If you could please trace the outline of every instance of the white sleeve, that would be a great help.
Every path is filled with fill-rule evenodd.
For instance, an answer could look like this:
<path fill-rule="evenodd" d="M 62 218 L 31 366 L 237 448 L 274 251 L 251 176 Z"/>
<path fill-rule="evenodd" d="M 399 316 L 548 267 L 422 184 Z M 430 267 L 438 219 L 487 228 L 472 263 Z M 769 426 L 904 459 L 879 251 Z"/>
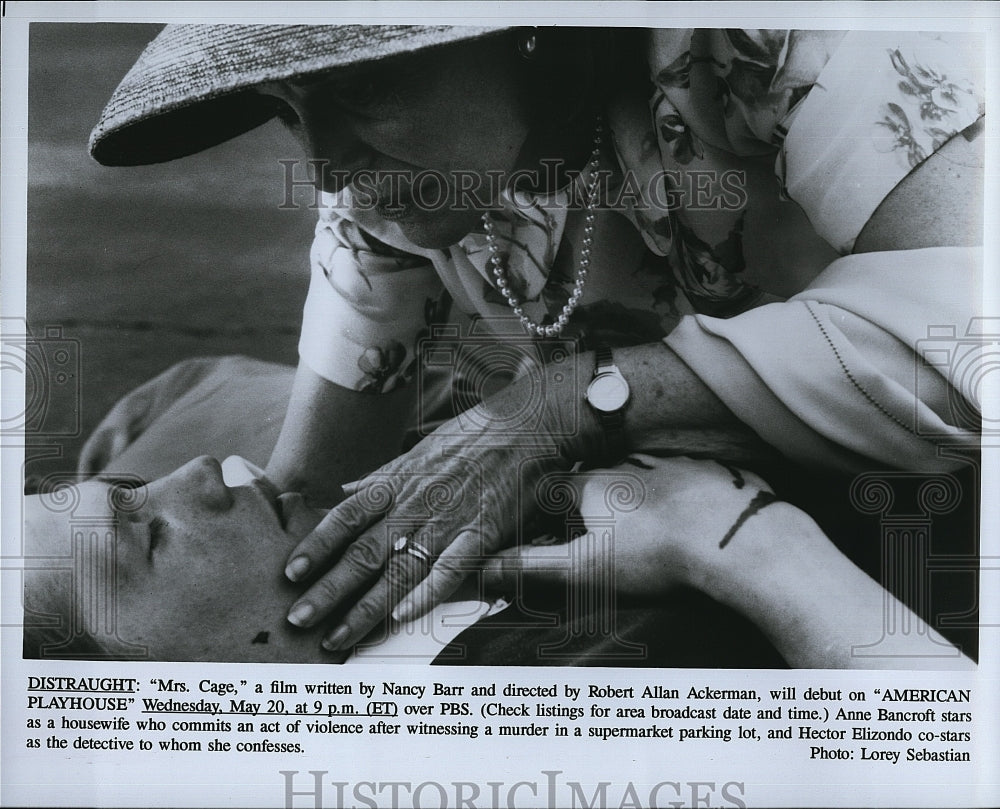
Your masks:
<path fill-rule="evenodd" d="M 338 217 L 323 217 L 318 223 L 311 253 L 311 282 L 305 306 L 299 348 L 300 359 L 319 375 L 348 389 L 386 392 L 408 378 L 415 355 L 415 342 L 426 325 L 426 312 L 440 294 L 442 284 L 428 259 L 406 255 L 387 247 L 384 254 L 374 251 L 372 243 L 354 222 Z"/>
<path fill-rule="evenodd" d="M 956 464 L 939 451 L 940 445 L 978 446 L 982 429 L 976 391 L 983 352 L 989 344 L 980 315 L 983 256 L 979 248 L 943 247 L 853 255 L 834 261 L 808 288 L 785 303 L 770 304 L 726 320 L 699 315 L 688 317 L 664 340 L 741 420 L 788 457 L 803 463 L 854 471 L 876 464 L 919 471 L 947 470 Z"/>
<path fill-rule="evenodd" d="M 788 129 L 778 167 L 787 194 L 801 205 L 818 233 L 843 254 L 851 253 L 857 236 L 882 201 L 908 174 L 954 136 L 976 122 L 984 113 L 984 89 L 985 39 L 974 34 L 950 32 L 940 34 L 858 31 L 846 35 L 787 124 Z"/>

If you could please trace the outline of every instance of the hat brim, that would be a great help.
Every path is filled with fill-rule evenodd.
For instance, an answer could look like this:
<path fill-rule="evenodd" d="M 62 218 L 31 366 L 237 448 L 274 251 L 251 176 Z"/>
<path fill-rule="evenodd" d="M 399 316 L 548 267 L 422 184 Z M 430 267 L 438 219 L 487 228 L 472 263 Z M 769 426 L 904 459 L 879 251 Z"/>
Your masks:
<path fill-rule="evenodd" d="M 192 105 L 138 119 L 92 140 L 90 150 L 92 157 L 104 166 L 133 166 L 165 162 L 194 154 L 243 134 L 265 123 L 275 116 L 275 106 L 265 98 L 249 91 L 243 91 L 196 103 Z"/>
<path fill-rule="evenodd" d="M 92 133 L 89 146 L 93 159 L 106 166 L 126 166 L 165 162 L 202 151 L 258 127 L 277 114 L 274 102 L 250 90 L 259 84 L 333 70 L 495 34 L 509 27 L 397 26 L 269 26 L 169 25 L 149 44 L 113 94 Z"/>

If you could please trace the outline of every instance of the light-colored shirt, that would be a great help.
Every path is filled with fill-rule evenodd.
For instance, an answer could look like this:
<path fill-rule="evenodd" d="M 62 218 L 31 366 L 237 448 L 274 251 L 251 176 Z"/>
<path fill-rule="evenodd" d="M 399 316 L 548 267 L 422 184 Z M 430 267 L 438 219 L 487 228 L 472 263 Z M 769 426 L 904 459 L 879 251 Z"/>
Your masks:
<path fill-rule="evenodd" d="M 849 255 L 859 231 L 894 187 L 938 148 L 983 118 L 984 40 L 971 34 L 672 29 L 650 31 L 648 49 L 652 93 L 624 86 L 604 114 L 613 142 L 602 155 L 601 169 L 609 173 L 597 208 L 590 271 L 582 300 L 563 335 L 585 346 L 634 344 L 664 339 L 741 419 L 792 459 L 850 470 L 875 463 L 911 468 L 938 468 L 941 442 L 978 442 L 974 395 L 959 366 L 922 360 L 920 350 L 950 328 L 956 339 L 976 330 L 982 258 L 978 251 L 950 248 Z M 412 380 L 420 342 L 456 309 L 474 318 L 476 333 L 525 335 L 494 284 L 484 233 L 471 233 L 449 249 L 425 250 L 406 241 L 397 225 L 370 211 L 352 209 L 349 188 L 339 195 L 325 195 L 311 255 L 312 277 L 299 349 L 302 360 L 327 380 L 352 389 L 384 391 Z M 510 282 L 532 320 L 553 322 L 571 294 L 583 230 L 583 211 L 568 204 L 573 187 L 545 196 L 506 191 L 494 219 Z M 922 396 L 927 372 L 943 378 L 971 408 L 957 409 L 937 396 Z"/>

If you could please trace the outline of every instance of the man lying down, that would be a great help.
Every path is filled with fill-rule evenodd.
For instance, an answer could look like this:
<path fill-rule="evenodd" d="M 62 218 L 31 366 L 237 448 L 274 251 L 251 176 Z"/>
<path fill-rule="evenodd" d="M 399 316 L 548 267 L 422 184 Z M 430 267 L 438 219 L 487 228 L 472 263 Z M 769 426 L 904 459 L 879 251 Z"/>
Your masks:
<path fill-rule="evenodd" d="M 469 588 L 463 597 L 405 625 L 394 622 L 356 650 L 351 660 L 453 663 L 687 665 L 853 667 L 914 666 L 912 643 L 925 652 L 928 633 L 942 651 L 928 665 L 965 668 L 973 663 L 912 615 L 923 631 L 899 634 L 884 643 L 876 658 L 855 653 L 880 638 L 887 592 L 842 554 L 803 511 L 777 500 L 761 477 L 712 461 L 634 455 L 614 470 L 575 476 L 570 484 L 578 528 L 561 542 L 555 536 L 509 549 L 488 560 L 469 560 Z M 26 551 L 24 656 L 34 658 L 138 659 L 180 661 L 342 662 L 347 655 L 323 650 L 319 630 L 299 630 L 286 621 L 287 608 L 305 584 L 291 584 L 282 573 L 289 551 L 326 513 L 306 505 L 299 494 L 278 495 L 248 465 L 227 461 L 228 469 L 243 468 L 242 485 L 227 485 L 220 463 L 204 456 L 155 481 L 99 479 L 25 498 L 24 526 Z M 518 609 L 519 595 L 538 588 L 565 605 L 579 602 L 572 588 L 615 594 L 610 634 L 574 632 L 574 624 L 594 616 L 567 614 L 561 622 L 529 621 L 532 612 Z M 607 531 L 608 489 L 627 484 L 649 509 L 623 499 L 611 533 Z M 386 536 L 397 552 L 389 558 L 389 570 L 409 552 L 410 536 Z M 515 604 L 458 635 L 461 628 L 494 609 L 501 595 Z M 714 639 L 705 655 L 691 654 L 698 637 Z M 698 636 L 682 636 L 693 620 Z M 389 593 L 396 603 L 404 593 Z"/>
<path fill-rule="evenodd" d="M 193 460 L 170 474 L 146 485 L 135 475 L 107 476 L 25 498 L 24 522 L 25 544 L 31 561 L 26 567 L 24 657 L 114 658 L 183 661 L 340 662 L 348 655 L 322 651 L 318 632 L 296 630 L 283 616 L 299 588 L 287 581 L 282 571 L 289 549 L 318 523 L 326 511 L 307 506 L 300 494 L 278 495 L 264 480 L 253 478 L 254 466 L 234 456 L 221 465 L 208 456 Z M 484 613 L 480 603 L 454 602 L 434 616 L 441 625 L 435 628 L 423 620 L 424 642 L 415 644 L 406 632 L 392 644 L 374 636 L 365 659 L 381 660 L 385 655 L 419 657 L 425 663 L 460 629 Z"/>

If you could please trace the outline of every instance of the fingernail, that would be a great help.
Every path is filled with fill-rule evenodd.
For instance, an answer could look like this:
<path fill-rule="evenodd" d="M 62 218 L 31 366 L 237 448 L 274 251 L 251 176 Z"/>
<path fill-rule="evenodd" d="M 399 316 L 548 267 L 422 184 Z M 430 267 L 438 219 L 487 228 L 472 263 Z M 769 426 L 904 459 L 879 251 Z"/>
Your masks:
<path fill-rule="evenodd" d="M 311 604 L 303 602 L 294 606 L 288 615 L 288 621 L 294 625 L 299 626 L 304 626 L 311 619 L 315 612 L 314 608 Z"/>
<path fill-rule="evenodd" d="M 397 605 L 392 612 L 393 619 L 401 623 L 408 621 L 412 617 L 414 610 L 412 602 L 408 601 L 404 601 Z"/>
<path fill-rule="evenodd" d="M 350 629 L 346 626 L 339 626 L 336 630 L 323 640 L 321 645 L 328 651 L 334 651 L 338 650 L 350 634 Z"/>
<path fill-rule="evenodd" d="M 311 563 L 308 557 L 301 556 L 296 558 L 286 566 L 285 573 L 286 577 L 293 581 L 297 581 L 308 573 Z"/>

